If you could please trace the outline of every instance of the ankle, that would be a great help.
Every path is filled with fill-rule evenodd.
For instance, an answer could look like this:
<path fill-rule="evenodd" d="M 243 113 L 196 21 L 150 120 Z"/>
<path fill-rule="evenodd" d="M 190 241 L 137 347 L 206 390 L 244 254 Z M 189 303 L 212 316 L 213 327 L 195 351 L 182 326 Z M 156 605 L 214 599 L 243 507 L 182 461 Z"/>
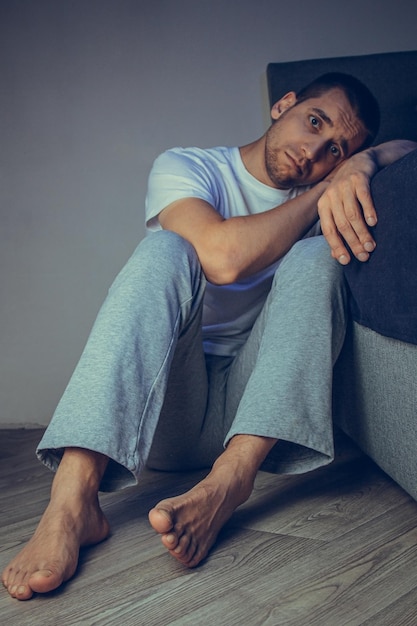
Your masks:
<path fill-rule="evenodd" d="M 66 448 L 52 485 L 52 496 L 73 499 L 78 497 L 87 498 L 97 498 L 100 484 L 108 462 L 108 458 L 101 454 L 86 449 L 76 448 Z"/>
<path fill-rule="evenodd" d="M 237 467 L 244 467 L 247 472 L 255 477 L 258 470 L 262 463 L 277 441 L 277 439 L 252 435 L 235 435 L 230 440 L 225 451 L 224 455 L 229 460 L 236 463 Z"/>

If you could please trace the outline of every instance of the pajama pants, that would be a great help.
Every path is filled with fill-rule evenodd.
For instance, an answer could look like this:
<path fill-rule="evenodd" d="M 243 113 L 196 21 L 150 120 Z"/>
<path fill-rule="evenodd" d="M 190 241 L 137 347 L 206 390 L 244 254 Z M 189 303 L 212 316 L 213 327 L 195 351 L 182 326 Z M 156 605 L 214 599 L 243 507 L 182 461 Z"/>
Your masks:
<path fill-rule="evenodd" d="M 332 418 L 332 371 L 345 337 L 347 297 L 342 267 L 331 257 L 329 248 L 323 237 L 305 239 L 295 244 L 279 266 L 264 305 L 244 345 L 234 357 L 204 355 L 201 324 L 204 292 L 206 282 L 194 248 L 176 233 L 160 230 L 144 239 L 114 282 L 99 313 L 79 362 L 37 450 L 38 457 L 54 471 L 66 447 L 86 448 L 106 455 L 110 459 L 100 489 L 113 490 L 136 483 L 143 467 L 174 471 L 210 467 L 234 434 L 250 434 L 278 439 L 261 469 L 278 473 L 302 473 L 331 462 L 334 456 Z"/>

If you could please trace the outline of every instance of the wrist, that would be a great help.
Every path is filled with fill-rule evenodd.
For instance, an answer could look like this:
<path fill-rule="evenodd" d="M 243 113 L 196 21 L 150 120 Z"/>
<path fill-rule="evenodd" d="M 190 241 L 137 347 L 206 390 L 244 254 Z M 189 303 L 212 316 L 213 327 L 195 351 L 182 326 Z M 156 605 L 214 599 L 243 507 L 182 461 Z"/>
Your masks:
<path fill-rule="evenodd" d="M 367 160 L 370 167 L 372 171 L 369 172 L 371 176 L 377 172 L 377 171 L 383 167 L 379 160 L 377 151 L 374 147 L 370 147 L 358 154 L 358 155 L 363 155 Z"/>

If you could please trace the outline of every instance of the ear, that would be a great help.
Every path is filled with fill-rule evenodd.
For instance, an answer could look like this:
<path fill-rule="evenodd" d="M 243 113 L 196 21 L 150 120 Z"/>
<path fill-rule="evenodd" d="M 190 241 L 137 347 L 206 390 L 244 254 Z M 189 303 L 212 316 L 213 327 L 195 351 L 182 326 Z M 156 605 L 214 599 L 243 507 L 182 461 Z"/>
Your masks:
<path fill-rule="evenodd" d="M 296 96 L 296 92 L 292 91 L 286 94 L 278 101 L 272 106 L 271 111 L 271 118 L 276 121 L 281 115 L 284 111 L 290 108 L 295 104 L 297 99 Z"/>

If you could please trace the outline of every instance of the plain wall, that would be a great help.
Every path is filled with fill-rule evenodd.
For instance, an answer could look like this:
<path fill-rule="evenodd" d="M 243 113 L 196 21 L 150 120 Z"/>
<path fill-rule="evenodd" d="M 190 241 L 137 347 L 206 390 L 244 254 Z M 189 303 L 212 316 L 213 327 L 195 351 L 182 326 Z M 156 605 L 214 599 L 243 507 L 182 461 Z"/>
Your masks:
<path fill-rule="evenodd" d="M 416 49 L 416 0 L 317 0 L 313 3 L 300 0 L 69 0 L 0 0 L 0 214 L 0 426 L 47 424 L 81 352 L 98 309 L 114 277 L 144 234 L 144 202 L 148 172 L 156 154 L 173 145 L 241 145 L 260 137 L 269 122 L 264 71 L 268 62 Z"/>

